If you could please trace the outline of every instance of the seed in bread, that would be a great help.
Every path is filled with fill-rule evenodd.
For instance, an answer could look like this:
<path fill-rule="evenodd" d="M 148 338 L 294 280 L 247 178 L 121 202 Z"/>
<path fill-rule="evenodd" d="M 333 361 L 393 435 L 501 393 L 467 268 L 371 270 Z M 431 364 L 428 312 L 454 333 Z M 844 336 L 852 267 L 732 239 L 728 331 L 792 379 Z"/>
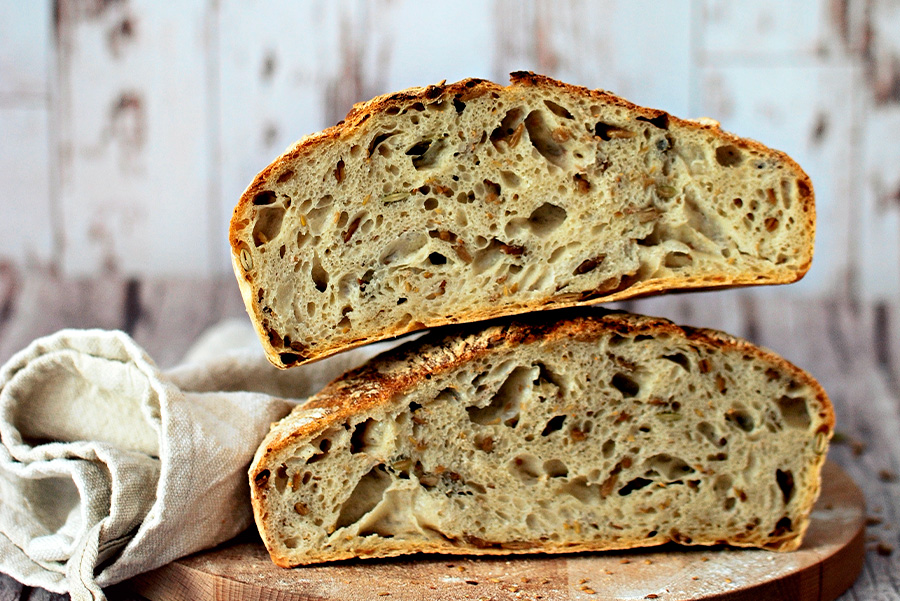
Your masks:
<path fill-rule="evenodd" d="M 275 425 L 260 447 L 249 472 L 256 523 L 274 562 L 285 567 L 356 557 L 385 557 L 418 552 L 458 554 L 548 553 L 632 548 L 674 542 L 689 545 L 727 544 L 781 550 L 797 549 L 807 526 L 834 422 L 830 400 L 812 377 L 770 352 L 716 331 L 681 328 L 665 320 L 589 309 L 545 313 L 438 330 L 379 357 L 339 379 Z"/>
<path fill-rule="evenodd" d="M 714 122 L 682 120 L 661 111 L 639 107 L 609 93 L 572 86 L 529 73 L 514 73 L 508 88 L 481 79 L 407 90 L 357 105 L 341 124 L 301 140 L 256 177 L 236 206 L 230 232 L 234 268 L 248 309 L 273 364 L 284 367 L 323 357 L 346 348 L 432 326 L 624 298 L 675 289 L 786 283 L 799 279 L 811 265 L 814 231 L 814 194 L 807 174 L 785 154 L 721 131 Z"/>

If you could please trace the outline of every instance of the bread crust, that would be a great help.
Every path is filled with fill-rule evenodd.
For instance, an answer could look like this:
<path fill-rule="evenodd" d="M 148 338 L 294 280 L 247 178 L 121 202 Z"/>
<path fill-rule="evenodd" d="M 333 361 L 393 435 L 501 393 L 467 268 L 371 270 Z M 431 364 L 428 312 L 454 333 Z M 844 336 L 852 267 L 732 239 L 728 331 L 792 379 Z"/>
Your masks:
<path fill-rule="evenodd" d="M 280 369 L 321 359 L 343 351 L 375 341 L 388 339 L 428 327 L 476 321 L 546 309 L 559 309 L 654 295 L 676 291 L 692 291 L 760 285 L 788 284 L 801 279 L 811 266 L 815 233 L 815 197 L 811 179 L 790 156 L 751 139 L 739 137 L 720 128 L 718 123 L 710 119 L 691 120 L 679 118 L 661 110 L 639 106 L 609 92 L 570 84 L 528 71 L 517 71 L 510 74 L 510 85 L 506 88 L 490 81 L 471 78 L 452 83 L 415 87 L 381 96 L 356 104 L 342 121 L 324 130 L 302 138 L 256 176 L 240 198 L 234 210 L 229 230 L 233 266 L 246 307 L 269 360 Z M 414 319 L 408 324 L 382 330 L 379 334 L 333 345 L 320 344 L 314 348 L 292 349 L 272 343 L 262 308 L 254 299 L 254 287 L 250 273 L 241 268 L 242 230 L 251 219 L 254 198 L 266 189 L 288 165 L 321 152 L 341 141 L 353 138 L 370 116 L 418 101 L 432 102 L 453 99 L 458 93 L 463 101 L 495 92 L 513 92 L 530 89 L 559 89 L 622 108 L 647 120 L 664 116 L 670 122 L 691 130 L 711 132 L 724 142 L 775 157 L 784 163 L 798 182 L 798 202 L 802 207 L 800 214 L 806 222 L 797 226 L 809 232 L 809 244 L 794 271 L 770 270 L 766 273 L 729 276 L 714 274 L 704 276 L 656 278 L 648 282 L 629 283 L 612 290 L 601 289 L 574 294 L 560 294 L 538 301 L 481 310 L 460 311 L 449 317 L 434 318 L 423 324 Z"/>
<path fill-rule="evenodd" d="M 711 349 L 736 351 L 781 368 L 797 381 L 811 389 L 820 407 L 821 431 L 829 441 L 834 431 L 835 418 L 831 401 L 822 386 L 808 373 L 771 351 L 717 330 L 677 325 L 666 319 L 588 307 L 503 318 L 485 328 L 483 324 L 467 324 L 426 334 L 421 338 L 381 354 L 375 359 L 335 380 L 301 406 L 304 413 L 317 409 L 318 418 L 311 420 L 296 411 L 274 426 L 259 448 L 249 474 L 256 523 L 265 541 L 269 524 L 264 510 L 265 494 L 260 483 L 272 468 L 266 460 L 289 447 L 293 442 L 347 421 L 352 416 L 369 412 L 414 389 L 429 379 L 489 354 L 525 344 L 546 344 L 561 340 L 594 341 L 612 332 L 624 336 L 650 336 L 671 335 Z M 455 547 L 446 543 L 404 543 L 402 548 L 386 551 L 384 544 L 358 548 L 352 552 L 336 553 L 328 558 L 336 560 L 373 555 L 385 557 L 414 553 L 438 552 L 447 554 L 494 555 L 529 553 L 555 553 L 622 549 L 650 546 L 672 542 L 667 537 L 650 541 L 645 539 L 612 543 L 588 542 L 581 544 L 546 542 L 519 546 L 466 545 Z M 808 515 L 819 493 L 818 475 L 825 460 L 824 452 L 812 468 L 817 475 L 815 489 L 804 491 L 801 513 Z M 801 544 L 805 523 L 796 535 L 766 547 L 778 551 L 793 551 Z M 273 562 L 284 568 L 300 564 L 270 547 Z M 759 547 L 759 542 L 731 539 L 717 542 L 736 546 Z"/>

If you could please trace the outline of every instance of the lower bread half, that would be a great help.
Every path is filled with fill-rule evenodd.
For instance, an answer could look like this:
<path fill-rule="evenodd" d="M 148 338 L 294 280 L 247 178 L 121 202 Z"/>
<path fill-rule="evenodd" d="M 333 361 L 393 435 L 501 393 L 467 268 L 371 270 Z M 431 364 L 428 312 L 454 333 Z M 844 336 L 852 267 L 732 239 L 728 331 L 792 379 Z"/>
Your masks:
<path fill-rule="evenodd" d="M 834 427 L 833 409 L 823 389 L 811 376 L 769 351 L 717 331 L 678 327 L 667 320 L 589 309 L 550 312 L 436 331 L 380 356 L 335 381 L 272 428 L 249 469 L 255 520 L 275 564 L 286 567 L 354 557 L 385 557 L 417 552 L 460 554 L 548 553 L 632 548 L 674 542 L 689 545 L 727 544 L 787 551 L 800 546 L 820 484 L 820 472 Z"/>

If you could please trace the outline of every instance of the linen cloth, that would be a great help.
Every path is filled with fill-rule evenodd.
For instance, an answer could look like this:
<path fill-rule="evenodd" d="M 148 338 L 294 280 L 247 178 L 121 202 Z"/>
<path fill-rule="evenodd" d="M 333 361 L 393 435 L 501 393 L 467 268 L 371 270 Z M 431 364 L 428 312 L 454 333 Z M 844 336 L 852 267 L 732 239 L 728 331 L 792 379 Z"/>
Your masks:
<path fill-rule="evenodd" d="M 253 524 L 246 469 L 271 423 L 286 415 L 295 404 L 388 345 L 384 343 L 350 351 L 316 363 L 282 371 L 268 364 L 248 323 L 228 322 L 205 334 L 178 367 L 163 372 L 134 340 L 122 331 L 64 330 L 37 340 L 11 358 L 0 370 L 0 570 L 26 585 L 71 594 L 73 601 L 105 599 L 102 588 L 161 566 L 177 558 L 225 542 Z"/>

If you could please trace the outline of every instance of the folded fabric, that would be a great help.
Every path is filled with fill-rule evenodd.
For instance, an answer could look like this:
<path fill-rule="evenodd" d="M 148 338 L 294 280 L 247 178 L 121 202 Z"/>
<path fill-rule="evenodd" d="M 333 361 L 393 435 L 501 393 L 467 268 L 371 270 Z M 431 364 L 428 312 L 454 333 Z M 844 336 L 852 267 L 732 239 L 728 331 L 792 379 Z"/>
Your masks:
<path fill-rule="evenodd" d="M 296 402 L 311 394 L 342 373 L 384 347 L 370 347 L 283 373 L 268 364 L 256 343 L 250 348 L 237 344 L 255 340 L 248 324 L 230 323 L 205 336 L 183 364 L 164 373 L 125 332 L 95 330 L 65 330 L 36 341 L 10 359 L 0 373 L 0 570 L 25 584 L 60 593 L 69 592 L 75 601 L 104 598 L 102 588 L 155 568 L 177 558 L 225 542 L 252 524 L 246 468 L 271 423 L 286 414 Z"/>

